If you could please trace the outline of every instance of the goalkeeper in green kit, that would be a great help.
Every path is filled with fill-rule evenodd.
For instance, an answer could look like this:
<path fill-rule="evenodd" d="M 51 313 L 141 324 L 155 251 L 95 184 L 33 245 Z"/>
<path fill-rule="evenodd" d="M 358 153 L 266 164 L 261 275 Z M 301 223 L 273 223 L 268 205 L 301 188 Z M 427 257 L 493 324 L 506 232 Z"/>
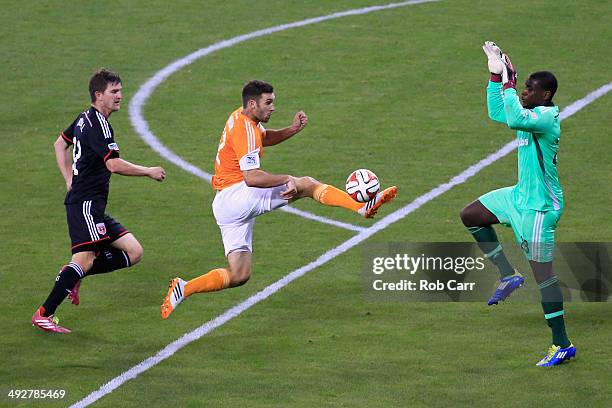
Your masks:
<path fill-rule="evenodd" d="M 557 88 L 557 80 L 552 73 L 545 71 L 533 73 L 527 78 L 524 89 L 519 96 L 516 90 L 516 72 L 509 58 L 492 42 L 485 42 L 483 49 L 488 58 L 488 65 L 491 77 L 487 87 L 487 105 L 489 118 L 517 131 L 518 157 L 518 181 L 516 185 L 492 191 L 481 196 L 461 211 L 461 219 L 485 254 L 499 269 L 501 277 L 498 287 L 487 303 L 492 306 L 504 300 L 524 283 L 524 277 L 509 264 L 492 225 L 501 223 L 512 228 L 516 238 L 528 260 L 541 293 L 544 316 L 552 332 L 552 345 L 546 355 L 538 362 L 537 366 L 554 366 L 575 356 L 576 350 L 566 334 L 564 319 L 563 297 L 559 283 L 552 267 L 555 228 L 562 214 L 564 205 L 563 192 L 558 179 L 557 158 L 560 136 L 560 111 L 552 100 Z"/>

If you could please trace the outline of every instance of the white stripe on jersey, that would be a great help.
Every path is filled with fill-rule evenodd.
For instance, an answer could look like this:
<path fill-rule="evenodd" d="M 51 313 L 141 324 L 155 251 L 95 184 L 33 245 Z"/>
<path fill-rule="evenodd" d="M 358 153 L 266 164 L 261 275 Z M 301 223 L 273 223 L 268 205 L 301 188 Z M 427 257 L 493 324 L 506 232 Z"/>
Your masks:
<path fill-rule="evenodd" d="M 88 111 L 85 111 L 84 113 L 86 118 L 89 123 L 90 127 L 94 127 L 93 126 L 90 119 L 89 120 Z"/>
<path fill-rule="evenodd" d="M 107 134 L 106 136 L 105 134 L 105 138 L 112 138 L 112 132 L 111 132 L 109 124 L 106 118 L 102 115 L 101 116 L 102 120 L 103 118 L 104 127 L 106 128 Z"/>
<path fill-rule="evenodd" d="M 546 177 L 546 175 L 544 175 L 546 185 L 553 202 L 553 209 L 556 210 L 560 210 L 560 206 L 558 198 L 553 191 L 550 183 Z"/>
<path fill-rule="evenodd" d="M 247 124 L 249 125 L 251 135 L 251 139 L 252 147 L 251 151 L 255 151 L 256 147 L 256 142 L 255 131 L 252 124 L 251 123 Z"/>
<path fill-rule="evenodd" d="M 247 133 L 248 143 L 248 153 L 252 152 L 254 149 L 254 144 L 255 146 L 254 139 L 254 133 L 252 126 L 249 121 L 245 119 L 245 128 Z"/>
<path fill-rule="evenodd" d="M 252 147 L 252 151 L 254 151 L 257 149 L 256 138 L 256 133 L 252 124 L 253 123 L 249 123 L 250 129 L 251 129 Z"/>
<path fill-rule="evenodd" d="M 103 115 L 96 111 L 96 116 L 97 116 L 102 128 L 104 135 L 105 139 L 108 139 L 112 137 L 112 135 L 109 128 L 108 123 L 106 119 Z"/>
<path fill-rule="evenodd" d="M 99 240 L 99 236 L 97 232 L 93 218 L 91 215 L 91 209 L 92 201 L 83 201 L 83 213 L 92 241 L 96 241 Z"/>
<path fill-rule="evenodd" d="M 112 134 L 111 134 L 107 119 L 101 114 L 97 112 L 97 114 L 99 118 L 104 131 L 105 139 L 110 138 L 112 138 Z"/>

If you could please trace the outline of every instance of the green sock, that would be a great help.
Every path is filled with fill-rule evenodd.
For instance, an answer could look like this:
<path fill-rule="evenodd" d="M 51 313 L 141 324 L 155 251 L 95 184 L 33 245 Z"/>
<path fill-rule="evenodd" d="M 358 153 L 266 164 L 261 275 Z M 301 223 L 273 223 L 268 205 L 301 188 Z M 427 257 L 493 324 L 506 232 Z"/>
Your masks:
<path fill-rule="evenodd" d="M 468 227 L 468 230 L 477 242 L 479 247 L 483 252 L 487 258 L 491 260 L 498 268 L 502 279 L 503 278 L 514 274 L 514 270 L 508 261 L 503 251 L 493 227 L 489 226 L 485 227 Z"/>
<path fill-rule="evenodd" d="M 542 297 L 542 306 L 547 323 L 552 331 L 552 343 L 557 346 L 564 348 L 568 347 L 571 343 L 568 338 L 565 327 L 564 320 L 563 298 L 562 291 L 556 276 L 554 276 L 538 284 Z"/>

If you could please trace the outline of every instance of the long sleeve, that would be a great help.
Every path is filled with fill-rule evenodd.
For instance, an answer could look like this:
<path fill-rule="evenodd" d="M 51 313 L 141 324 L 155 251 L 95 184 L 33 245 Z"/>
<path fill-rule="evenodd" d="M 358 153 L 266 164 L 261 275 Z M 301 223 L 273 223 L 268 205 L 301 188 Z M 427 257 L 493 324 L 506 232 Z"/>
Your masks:
<path fill-rule="evenodd" d="M 498 82 L 489 81 L 488 85 L 486 89 L 487 99 L 487 105 L 488 115 L 490 119 L 501 123 L 506 124 L 506 114 L 504 110 L 504 102 L 502 92 L 502 84 Z"/>

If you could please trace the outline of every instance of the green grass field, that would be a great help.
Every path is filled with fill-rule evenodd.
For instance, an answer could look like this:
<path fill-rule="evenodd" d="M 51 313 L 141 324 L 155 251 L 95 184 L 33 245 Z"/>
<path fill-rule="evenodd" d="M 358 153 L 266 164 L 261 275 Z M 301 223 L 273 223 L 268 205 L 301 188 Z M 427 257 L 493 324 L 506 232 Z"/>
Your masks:
<path fill-rule="evenodd" d="M 260 218 L 255 229 L 253 278 L 242 288 L 191 297 L 168 321 L 161 321 L 158 309 L 169 279 L 179 274 L 190 279 L 224 263 L 222 242 L 210 207 L 214 191 L 203 181 L 160 158 L 139 137 L 129 122 L 128 105 L 131 97 L 146 80 L 173 61 L 216 42 L 264 28 L 375 4 L 377 0 L 302 1 L 247 1 L 171 2 L 137 0 L 129 2 L 5 2 L 0 20 L 3 90 L 0 102 L 2 162 L 0 301 L 3 334 L 0 338 L 0 406 L 69 406 L 192 330 L 352 237 L 355 233 L 278 211 Z M 307 175 L 341 187 L 349 171 L 363 166 L 375 171 L 385 185 L 397 184 L 401 193 L 377 218 L 388 215 L 502 147 L 515 133 L 487 120 L 484 90 L 488 74 L 480 44 L 493 39 L 510 54 L 522 80 L 532 71 L 547 69 L 556 73 L 561 85 L 554 101 L 562 108 L 609 82 L 612 3 L 608 1 L 458 1 L 414 5 L 323 22 L 250 40 L 200 59 L 167 79 L 149 99 L 143 111 L 151 129 L 172 151 L 209 173 L 227 115 L 240 104 L 240 88 L 248 79 L 263 78 L 275 86 L 278 108 L 268 127 L 285 127 L 299 108 L 310 116 L 310 125 L 290 142 L 266 149 L 262 167 L 271 172 Z M 575 360 L 550 370 L 534 367 L 549 345 L 550 335 L 538 303 L 508 303 L 492 309 L 481 303 L 410 303 L 366 301 L 362 287 L 362 243 L 323 265 L 94 403 L 94 407 L 406 407 L 411 406 L 611 407 L 610 303 L 567 303 L 567 329 L 579 353 Z M 65 302 L 57 311 L 72 334 L 63 336 L 40 332 L 30 325 L 31 314 L 46 298 L 58 269 L 70 256 L 63 201 L 66 187 L 57 169 L 52 145 L 58 135 L 88 103 L 87 80 L 101 65 L 118 71 L 123 79 L 124 104 L 110 119 L 124 158 L 135 163 L 164 166 L 169 174 L 166 183 L 114 175 L 108 211 L 135 234 L 145 248 L 144 260 L 134 268 L 84 280 L 79 308 Z M 611 163 L 609 157 L 612 97 L 609 93 L 563 122 L 559 168 L 567 205 L 557 235 L 559 241 L 612 241 L 609 204 Z M 516 182 L 515 152 L 368 239 L 365 243 L 470 241 L 457 215 L 461 208 L 484 192 Z M 350 213 L 304 200 L 296 208 L 364 227 L 373 224 Z M 65 389 L 68 397 L 60 401 L 9 400 L 9 389 Z M 512 242 L 511 230 L 498 230 L 503 242 Z"/>

